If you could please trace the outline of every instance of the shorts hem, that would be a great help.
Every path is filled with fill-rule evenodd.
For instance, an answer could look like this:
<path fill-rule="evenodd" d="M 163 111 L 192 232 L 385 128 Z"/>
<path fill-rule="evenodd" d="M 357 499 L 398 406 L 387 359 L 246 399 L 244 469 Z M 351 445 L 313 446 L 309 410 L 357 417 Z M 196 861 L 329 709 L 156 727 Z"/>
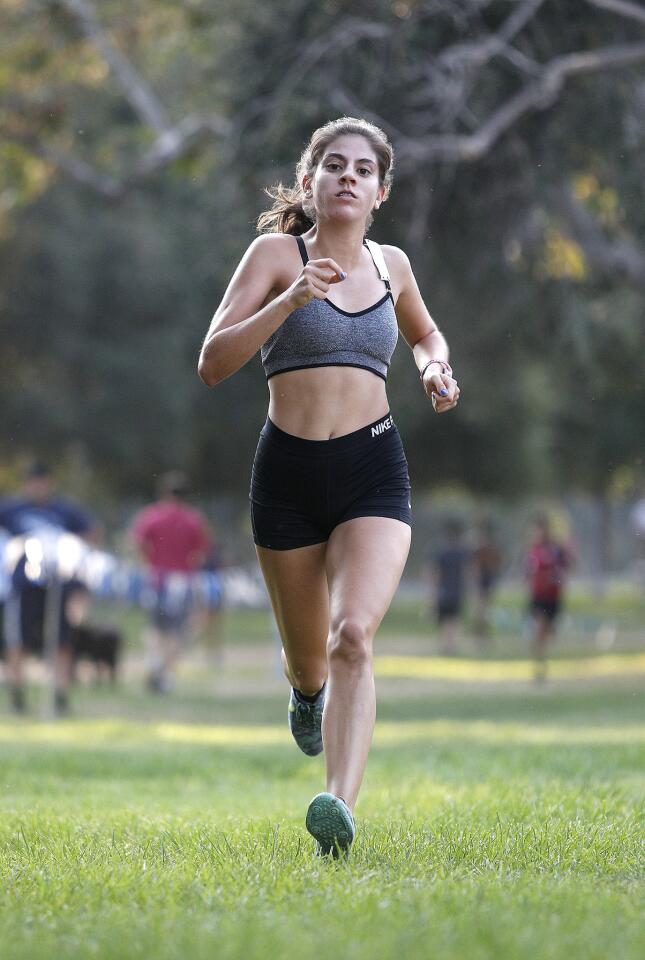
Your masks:
<path fill-rule="evenodd" d="M 335 529 L 346 522 L 363 517 L 382 517 L 386 519 L 392 519 L 403 523 L 412 528 L 413 524 L 411 517 L 403 515 L 394 511 L 388 512 L 381 510 L 360 510 L 348 516 L 343 518 L 334 525 L 327 537 L 322 536 L 314 538 L 310 537 L 302 539 L 295 543 L 293 541 L 279 544 L 275 543 L 261 542 L 260 539 L 254 536 L 253 541 L 255 545 L 265 549 L 277 550 L 282 551 L 316 545 L 328 542 L 329 538 Z"/>
<path fill-rule="evenodd" d="M 413 520 L 410 515 L 402 512 L 393 510 L 389 511 L 382 509 L 367 509 L 357 509 L 356 512 L 351 512 L 349 516 L 345 516 L 335 525 L 334 529 L 342 524 L 351 520 L 363 517 L 379 517 L 396 520 L 404 523 L 412 528 L 413 524 Z"/>
<path fill-rule="evenodd" d="M 253 540 L 254 544 L 264 549 L 283 551 L 302 548 L 303 547 L 312 546 L 327 542 L 329 538 L 327 537 L 314 539 L 308 538 L 303 542 L 284 544 L 282 545 L 263 543 L 254 537 Z"/>

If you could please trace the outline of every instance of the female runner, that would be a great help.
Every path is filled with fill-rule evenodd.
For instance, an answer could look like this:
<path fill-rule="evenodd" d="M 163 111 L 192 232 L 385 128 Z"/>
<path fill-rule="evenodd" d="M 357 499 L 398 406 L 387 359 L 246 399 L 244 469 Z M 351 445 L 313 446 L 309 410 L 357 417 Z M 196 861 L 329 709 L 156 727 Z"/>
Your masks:
<path fill-rule="evenodd" d="M 401 440 L 389 409 L 385 383 L 399 329 L 411 349 L 424 388 L 438 414 L 455 407 L 460 393 L 448 362 L 448 346 L 426 309 L 406 255 L 394 246 L 379 246 L 365 239 L 373 214 L 389 196 L 394 153 L 383 131 L 362 119 L 340 118 L 315 131 L 298 164 L 294 188 L 276 187 L 273 208 L 258 219 L 259 236 L 246 251 L 212 320 L 199 359 L 199 376 L 211 387 L 232 375 L 260 350 L 271 399 L 253 465 L 250 499 L 254 540 L 282 640 L 284 670 L 291 687 L 288 724 L 299 747 L 309 756 L 325 752 L 327 790 L 312 799 L 305 822 L 321 854 L 347 853 L 356 834 L 353 814 L 372 738 L 376 711 L 371 642 L 397 588 L 409 550 L 411 531 L 410 482 Z"/>

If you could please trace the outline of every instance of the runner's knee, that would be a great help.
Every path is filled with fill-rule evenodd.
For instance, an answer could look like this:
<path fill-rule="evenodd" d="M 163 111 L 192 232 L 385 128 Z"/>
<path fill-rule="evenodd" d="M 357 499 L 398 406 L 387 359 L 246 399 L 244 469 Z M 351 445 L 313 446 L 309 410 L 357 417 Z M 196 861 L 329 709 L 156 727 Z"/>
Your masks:
<path fill-rule="evenodd" d="M 358 665 L 371 661 L 372 651 L 372 632 L 364 621 L 357 618 L 345 617 L 332 626 L 328 642 L 328 656 L 330 660 L 340 660 L 352 665 Z"/>

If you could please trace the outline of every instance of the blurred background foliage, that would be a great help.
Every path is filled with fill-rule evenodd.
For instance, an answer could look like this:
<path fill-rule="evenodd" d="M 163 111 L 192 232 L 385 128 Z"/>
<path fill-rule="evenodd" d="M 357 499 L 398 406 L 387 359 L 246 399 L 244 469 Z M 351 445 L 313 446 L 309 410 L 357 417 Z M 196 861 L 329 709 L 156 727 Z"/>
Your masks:
<path fill-rule="evenodd" d="M 105 0 L 93 6 L 83 0 L 0 0 L 0 349 L 2 357 L 0 442 L 6 478 L 30 454 L 83 463 L 95 495 L 109 499 L 148 493 L 153 474 L 178 464 L 189 470 L 200 493 L 246 491 L 253 447 L 265 414 L 266 390 L 258 358 L 213 392 L 196 375 L 197 354 L 210 318 L 267 202 L 262 189 L 278 180 L 289 181 L 311 129 L 337 115 L 363 115 L 382 125 L 393 141 L 398 161 L 394 191 L 370 232 L 374 239 L 399 245 L 409 254 L 430 310 L 448 339 L 464 402 L 448 417 L 437 418 L 423 398 L 410 353 L 402 342 L 395 356 L 388 389 L 418 491 L 440 484 L 508 498 L 576 490 L 604 498 L 632 488 L 642 479 L 645 424 L 645 15 L 641 4 L 614 0 L 459 0 L 340 2 L 221 0 Z"/>

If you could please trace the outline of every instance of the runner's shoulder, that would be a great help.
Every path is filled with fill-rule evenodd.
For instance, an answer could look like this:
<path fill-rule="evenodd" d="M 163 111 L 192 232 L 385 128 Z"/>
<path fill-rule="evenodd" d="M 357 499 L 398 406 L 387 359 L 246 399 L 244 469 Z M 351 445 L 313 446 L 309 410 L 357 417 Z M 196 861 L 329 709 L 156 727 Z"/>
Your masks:
<path fill-rule="evenodd" d="M 265 233 L 257 236 L 252 242 L 249 247 L 249 251 L 253 251 L 255 255 L 269 257 L 280 256 L 283 252 L 286 254 L 298 254 L 298 249 L 296 243 L 296 239 L 292 234 L 278 233 Z"/>
<path fill-rule="evenodd" d="M 398 269 L 410 269 L 410 261 L 406 253 L 400 248 L 396 246 L 387 244 L 381 244 L 381 249 L 386 260 L 388 267 L 391 265 Z"/>
<path fill-rule="evenodd" d="M 412 269 L 410 261 L 406 253 L 400 248 L 393 245 L 384 244 L 380 246 L 391 277 L 395 282 L 395 284 L 400 290 L 406 286 L 406 281 L 412 274 Z"/>

